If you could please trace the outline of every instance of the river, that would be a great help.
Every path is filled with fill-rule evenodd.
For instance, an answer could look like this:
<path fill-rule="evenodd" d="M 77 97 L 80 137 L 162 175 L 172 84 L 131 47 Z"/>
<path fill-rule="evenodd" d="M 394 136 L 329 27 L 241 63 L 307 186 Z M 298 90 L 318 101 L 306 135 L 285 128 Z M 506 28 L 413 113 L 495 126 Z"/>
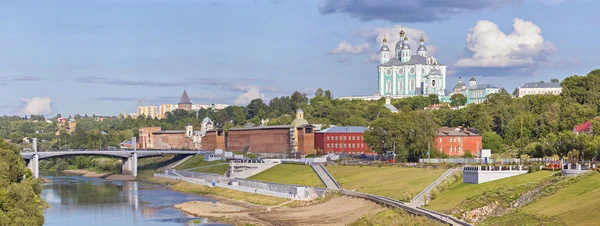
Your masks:
<path fill-rule="evenodd" d="M 156 185 L 143 182 L 129 181 L 112 181 L 96 178 L 85 178 L 80 176 L 55 172 L 42 172 L 41 176 L 50 180 L 52 182 L 43 184 L 42 197 L 50 206 L 45 212 L 45 225 L 52 226 L 128 226 L 133 225 L 156 226 L 223 225 L 185 214 L 173 208 L 175 204 L 191 201 L 201 201 L 214 202 L 213 200 L 200 196 L 186 194 L 166 189 L 164 186 Z M 193 224 L 200 221 L 202 224 Z"/>

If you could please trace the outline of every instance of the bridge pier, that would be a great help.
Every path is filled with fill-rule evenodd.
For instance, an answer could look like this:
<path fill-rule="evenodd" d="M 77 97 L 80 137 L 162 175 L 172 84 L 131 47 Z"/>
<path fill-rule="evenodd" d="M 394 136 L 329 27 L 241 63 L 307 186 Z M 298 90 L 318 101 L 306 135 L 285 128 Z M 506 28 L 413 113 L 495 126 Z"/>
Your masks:
<path fill-rule="evenodd" d="M 38 154 L 34 154 L 30 160 L 26 161 L 27 165 L 27 168 L 31 170 L 32 173 L 34 178 L 39 178 L 39 156 Z"/>
<path fill-rule="evenodd" d="M 126 158 L 122 158 L 122 171 L 121 173 L 125 175 L 130 175 L 134 177 L 137 177 L 137 153 L 132 153 L 132 154 L 130 157 Z"/>

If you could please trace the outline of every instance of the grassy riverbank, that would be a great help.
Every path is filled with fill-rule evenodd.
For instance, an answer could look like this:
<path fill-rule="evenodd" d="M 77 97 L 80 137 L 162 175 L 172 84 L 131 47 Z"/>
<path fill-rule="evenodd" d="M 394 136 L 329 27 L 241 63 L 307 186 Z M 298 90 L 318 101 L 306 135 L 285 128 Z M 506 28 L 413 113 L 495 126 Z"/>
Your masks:
<path fill-rule="evenodd" d="M 338 182 L 340 186 L 348 190 L 355 190 L 361 192 L 384 196 L 404 201 L 410 201 L 413 196 L 417 194 L 443 174 L 448 169 L 431 169 L 415 168 L 393 167 L 362 166 L 342 166 L 335 165 L 325 167 Z"/>
<path fill-rule="evenodd" d="M 253 176 L 247 179 L 262 181 L 277 183 L 289 184 L 302 185 L 314 187 L 324 187 L 322 182 L 311 167 L 309 165 L 287 164 L 280 164 L 273 167 Z"/>
<path fill-rule="evenodd" d="M 541 171 L 537 172 L 526 174 L 480 184 L 469 184 L 458 181 L 448 189 L 438 194 L 426 207 L 438 211 L 449 213 L 462 202 L 470 197 L 480 195 L 488 191 L 493 191 L 502 188 L 507 189 L 517 187 L 537 180 L 541 180 L 552 175 L 557 172 L 547 171 Z"/>
<path fill-rule="evenodd" d="M 439 226 L 446 225 L 439 222 L 431 220 L 427 218 L 420 216 L 412 215 L 408 213 L 401 210 L 391 209 L 386 209 L 381 211 L 374 214 L 369 214 L 365 215 L 357 221 L 349 225 L 350 226 L 376 225 L 418 225 Z"/>

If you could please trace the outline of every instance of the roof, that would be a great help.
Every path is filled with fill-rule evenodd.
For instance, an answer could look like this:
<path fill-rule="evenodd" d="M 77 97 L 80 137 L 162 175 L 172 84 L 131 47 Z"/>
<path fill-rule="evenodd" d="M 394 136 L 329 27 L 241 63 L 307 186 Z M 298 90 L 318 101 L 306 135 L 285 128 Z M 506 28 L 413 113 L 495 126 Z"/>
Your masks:
<path fill-rule="evenodd" d="M 536 82 L 538 83 L 526 83 L 523 85 L 518 88 L 561 88 L 561 87 L 560 83 L 542 83 Z"/>
<path fill-rule="evenodd" d="M 327 129 L 316 132 L 317 133 L 363 133 L 367 130 L 369 130 L 367 128 L 360 126 L 344 126 L 340 127 L 331 127 Z"/>
<path fill-rule="evenodd" d="M 426 46 L 424 45 L 420 45 L 417 50 L 418 51 L 427 51 Z"/>
<path fill-rule="evenodd" d="M 276 126 L 260 126 L 256 127 L 238 128 L 230 128 L 229 131 L 235 131 L 252 130 L 261 130 L 278 129 L 288 129 L 292 128 L 291 125 L 278 125 Z"/>
<path fill-rule="evenodd" d="M 478 84 L 474 87 L 469 87 L 469 89 L 479 89 L 494 88 L 499 88 L 490 84 Z"/>
<path fill-rule="evenodd" d="M 437 129 L 437 136 L 482 136 L 474 132 L 463 128 L 455 127 L 442 127 Z"/>
<path fill-rule="evenodd" d="M 180 99 L 179 104 L 191 104 L 191 101 L 185 89 L 182 94 Z"/>
<path fill-rule="evenodd" d="M 591 122 L 592 121 L 585 121 L 587 122 L 577 125 L 575 125 L 574 130 L 575 132 L 579 133 L 583 132 L 588 131 L 590 130 L 592 125 Z"/>
<path fill-rule="evenodd" d="M 476 81 L 474 77 L 473 77 L 469 80 L 472 81 Z"/>
<path fill-rule="evenodd" d="M 402 62 L 397 58 L 393 58 L 389 60 L 389 61 L 385 63 L 380 65 L 381 66 L 394 66 L 407 65 L 422 64 L 426 64 L 426 58 L 418 55 L 412 55 L 410 60 L 407 62 Z"/>
<path fill-rule="evenodd" d="M 152 132 L 152 134 L 182 134 L 186 132 L 185 130 L 162 130 L 164 131 L 160 131 Z"/>
<path fill-rule="evenodd" d="M 394 105 L 390 104 L 385 104 L 384 106 L 392 112 L 394 113 L 398 112 L 398 110 Z"/>
<path fill-rule="evenodd" d="M 380 50 L 380 52 L 383 51 L 389 51 L 389 47 L 387 45 L 383 45 Z"/>

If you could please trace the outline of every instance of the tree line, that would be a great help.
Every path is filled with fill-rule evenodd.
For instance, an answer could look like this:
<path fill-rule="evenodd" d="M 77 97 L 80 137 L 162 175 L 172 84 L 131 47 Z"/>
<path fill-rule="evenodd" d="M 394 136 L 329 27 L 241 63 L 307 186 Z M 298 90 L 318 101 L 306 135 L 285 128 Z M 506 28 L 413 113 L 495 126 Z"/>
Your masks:
<path fill-rule="evenodd" d="M 263 119 L 269 119 L 267 125 L 290 124 L 295 117 L 295 110 L 303 108 L 305 118 L 311 123 L 316 124 L 344 126 L 363 126 L 371 128 L 365 135 L 365 140 L 376 152 L 395 151 L 400 160 L 415 160 L 426 155 L 428 146 L 436 133 L 436 128 L 443 126 L 455 127 L 460 126 L 473 129 L 483 136 L 483 148 L 489 148 L 494 153 L 516 156 L 527 154 L 534 157 L 553 156 L 575 156 L 575 151 L 579 153 L 578 158 L 589 158 L 596 155 L 600 141 L 596 133 L 575 135 L 572 131 L 575 125 L 594 119 L 600 113 L 600 70 L 595 70 L 584 76 L 572 76 L 562 80 L 563 93 L 559 95 L 528 95 L 522 98 L 515 98 L 505 91 L 487 96 L 486 101 L 480 104 L 471 104 L 456 110 L 443 106 L 438 110 L 424 110 L 428 106 L 439 103 L 439 99 L 436 95 L 420 96 L 392 100 L 392 104 L 400 111 L 394 115 L 384 106 L 385 100 L 372 101 L 335 99 L 330 91 L 319 89 L 309 98 L 306 93 L 295 92 L 291 95 L 274 98 L 267 103 L 261 99 L 255 99 L 245 106 L 231 106 L 219 111 L 205 109 L 195 112 L 179 110 L 167 113 L 165 118 L 161 120 L 143 117 L 136 118 L 124 117 L 99 121 L 84 117 L 77 120 L 77 128 L 72 134 L 62 133 L 57 137 L 52 130 L 58 129 L 56 123 L 44 125 L 7 117 L 0 121 L 8 126 L 0 126 L 0 136 L 20 143 L 16 134 L 32 137 L 41 137 L 47 140 L 49 148 L 63 147 L 74 148 L 86 148 L 114 146 L 137 135 L 139 127 L 158 126 L 164 129 L 183 129 L 186 124 L 192 124 L 195 128 L 199 128 L 204 117 L 210 117 L 217 126 L 226 130 L 233 127 L 253 126 L 260 125 Z M 38 128 L 44 128 L 52 132 L 33 133 Z M 431 156 L 441 155 L 432 150 Z M 461 98 L 454 98 L 460 102 L 465 101 Z"/>

